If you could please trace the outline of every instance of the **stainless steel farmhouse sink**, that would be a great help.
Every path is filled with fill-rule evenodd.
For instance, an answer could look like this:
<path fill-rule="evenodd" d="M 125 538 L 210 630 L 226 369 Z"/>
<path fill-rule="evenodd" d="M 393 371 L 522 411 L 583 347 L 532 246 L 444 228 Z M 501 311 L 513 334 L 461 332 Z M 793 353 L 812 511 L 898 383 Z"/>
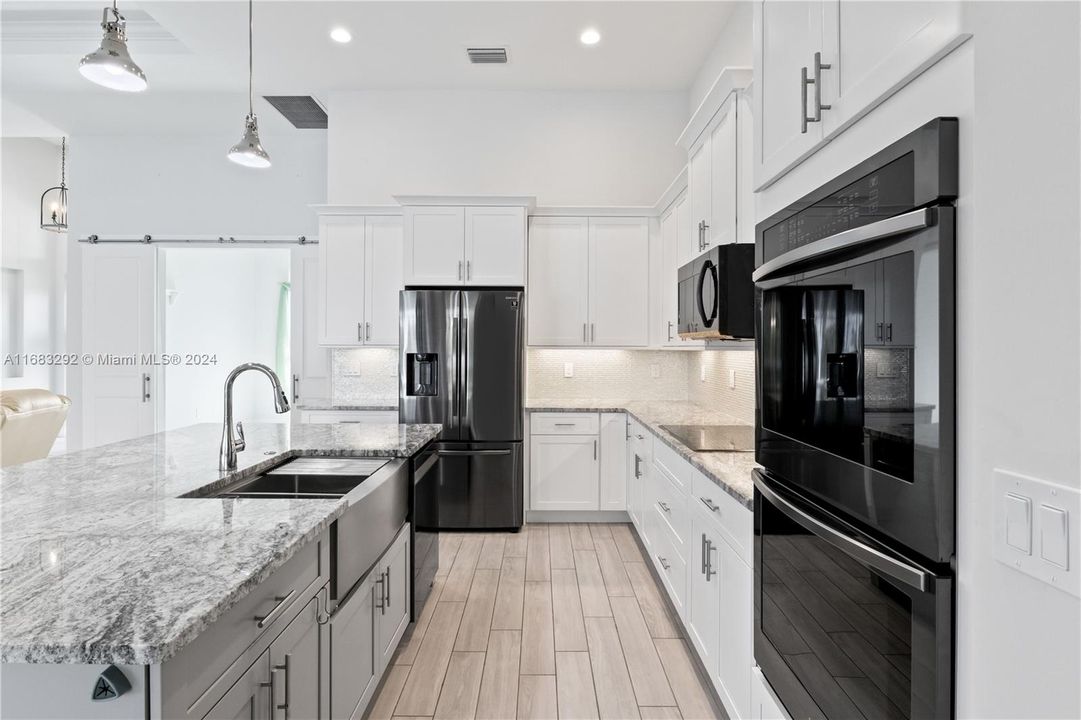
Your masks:
<path fill-rule="evenodd" d="M 201 489 L 188 493 L 183 497 L 257 498 L 276 499 L 331 499 L 343 497 L 386 464 L 386 458 L 296 458 L 257 475 L 241 479 L 227 485 L 210 490 Z"/>

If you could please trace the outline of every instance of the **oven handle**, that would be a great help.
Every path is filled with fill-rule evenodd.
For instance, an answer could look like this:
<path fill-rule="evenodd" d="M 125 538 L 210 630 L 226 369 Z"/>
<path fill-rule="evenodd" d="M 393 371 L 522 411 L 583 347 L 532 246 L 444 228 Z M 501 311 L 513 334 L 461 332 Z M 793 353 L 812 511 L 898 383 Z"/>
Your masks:
<path fill-rule="evenodd" d="M 791 250 L 761 265 L 752 273 L 752 278 L 756 283 L 795 264 L 803 263 L 818 257 L 901 234 L 929 227 L 935 224 L 935 216 L 933 208 L 922 208 L 841 232 Z"/>
<path fill-rule="evenodd" d="M 800 509 L 770 488 L 767 481 L 758 469 L 752 471 L 756 488 L 774 505 L 790 519 L 833 545 L 839 549 L 865 563 L 881 573 L 921 592 L 926 592 L 929 585 L 930 575 L 922 569 L 891 557 L 825 524 Z"/>

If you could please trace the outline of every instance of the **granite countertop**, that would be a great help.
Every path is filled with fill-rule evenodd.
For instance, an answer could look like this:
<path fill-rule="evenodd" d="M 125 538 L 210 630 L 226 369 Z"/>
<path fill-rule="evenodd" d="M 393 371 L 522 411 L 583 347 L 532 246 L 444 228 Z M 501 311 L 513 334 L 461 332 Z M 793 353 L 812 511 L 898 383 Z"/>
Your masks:
<path fill-rule="evenodd" d="M 333 401 L 311 400 L 296 406 L 297 410 L 318 411 L 397 411 L 399 406 L 397 398 L 384 399 L 376 398 L 354 403 L 337 403 Z"/>
<path fill-rule="evenodd" d="M 5 468 L 0 474 L 0 591 L 3 597 L 0 659 L 4 662 L 154 664 L 168 659 L 331 524 L 344 510 L 343 500 L 247 500 L 177 497 L 211 483 L 224 484 L 295 456 L 409 457 L 440 435 L 441 425 L 353 424 L 300 425 L 253 423 L 246 425 L 247 449 L 238 454 L 239 471 L 223 475 L 217 470 L 221 425 L 202 424 Z"/>
<path fill-rule="evenodd" d="M 753 509 L 753 484 L 751 471 L 758 466 L 752 452 L 695 452 L 682 443 L 679 439 L 662 429 L 661 425 L 746 425 L 749 424 L 723 412 L 686 402 L 645 402 L 629 400 L 595 399 L 547 399 L 526 401 L 526 410 L 533 412 L 625 412 L 646 427 L 653 434 L 748 509 Z"/>

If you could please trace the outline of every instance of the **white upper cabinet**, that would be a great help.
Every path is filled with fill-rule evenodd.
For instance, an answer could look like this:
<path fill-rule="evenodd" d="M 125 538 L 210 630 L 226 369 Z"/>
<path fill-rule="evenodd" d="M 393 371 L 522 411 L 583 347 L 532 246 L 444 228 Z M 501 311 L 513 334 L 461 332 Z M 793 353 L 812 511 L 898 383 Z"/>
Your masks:
<path fill-rule="evenodd" d="M 525 206 L 468 207 L 440 205 L 436 206 L 411 206 L 405 208 L 405 250 L 404 283 L 410 285 L 501 285 L 520 286 L 524 284 L 525 270 L 524 262 L 526 229 Z"/>
<path fill-rule="evenodd" d="M 589 344 L 596 346 L 649 346 L 649 236 L 648 221 L 644 218 L 590 218 L 589 226 Z"/>
<path fill-rule="evenodd" d="M 659 298 L 661 330 L 661 344 L 665 345 L 678 344 L 680 340 L 678 334 L 678 297 L 677 286 L 678 270 L 681 257 L 679 240 L 681 235 L 679 223 L 681 215 L 678 211 L 679 205 L 686 207 L 686 196 L 682 195 L 662 216 L 660 224 L 661 236 L 661 276 L 659 280 Z"/>
<path fill-rule="evenodd" d="M 465 209 L 465 282 L 469 285 L 508 285 L 519 286 L 524 283 L 526 218 L 524 207 L 470 207 Z"/>
<path fill-rule="evenodd" d="M 367 217 L 365 225 L 366 249 L 365 283 L 367 288 L 365 316 L 367 324 L 365 344 L 374 345 L 397 346 L 399 341 L 399 293 L 403 286 L 403 230 L 401 217 Z"/>
<path fill-rule="evenodd" d="M 321 281 L 320 306 L 320 340 L 322 344 L 339 346 L 362 345 L 364 341 L 364 314 L 365 286 L 363 281 L 365 270 L 365 223 L 363 217 L 325 219 L 320 224 L 319 258 Z"/>
<path fill-rule="evenodd" d="M 402 219 L 397 216 L 359 216 L 337 215 L 322 218 L 320 222 L 318 311 L 320 344 L 332 346 L 396 346 L 398 342 L 398 295 L 402 287 Z"/>
<path fill-rule="evenodd" d="M 710 225 L 712 224 L 711 211 L 711 201 L 712 197 L 711 184 L 712 165 L 710 139 L 708 133 L 697 146 L 691 148 L 688 161 L 688 191 L 690 222 L 686 246 L 686 253 L 681 260 L 681 264 L 694 258 L 705 249 Z"/>
<path fill-rule="evenodd" d="M 928 1 L 889 0 L 870 4 L 854 0 L 756 0 L 754 16 L 754 35 L 756 76 L 755 189 L 764 188 L 816 150 L 826 140 L 846 128 L 920 74 L 967 38 L 961 31 L 961 2 L 948 0 Z"/>
<path fill-rule="evenodd" d="M 529 299 L 528 336 L 530 345 L 563 346 L 579 346 L 587 343 L 588 313 L 588 285 L 589 227 L 587 218 L 535 217 L 530 220 L 528 255 L 529 259 L 528 295 Z"/>
<path fill-rule="evenodd" d="M 415 285 L 457 285 L 465 282 L 465 209 L 461 207 L 436 206 L 432 207 L 406 207 L 405 212 L 405 283 Z"/>
<path fill-rule="evenodd" d="M 831 109 L 821 112 L 826 135 L 839 130 L 856 120 L 959 44 L 965 37 L 961 32 L 961 3 L 942 0 L 919 1 L 895 0 L 874 3 L 873 7 L 855 0 L 835 0 L 826 4 L 824 13 L 823 62 L 832 66 L 830 70 L 823 70 L 823 93 Z"/>
<path fill-rule="evenodd" d="M 535 217 L 530 220 L 529 241 L 529 344 L 541 346 L 583 346 L 635 347 L 649 345 L 649 223 L 647 218 L 629 217 L 577 218 L 569 217 Z"/>
<path fill-rule="evenodd" d="M 738 108 L 735 96 L 721 112 L 721 118 L 713 127 L 708 145 L 710 150 L 710 222 L 704 235 L 706 248 L 736 242 L 737 206 L 737 122 Z"/>
<path fill-rule="evenodd" d="M 318 245 L 310 244 L 292 248 L 291 291 L 291 353 L 290 357 L 292 374 L 290 395 L 292 405 L 318 400 L 330 399 L 330 350 L 320 343 L 320 305 L 321 283 Z M 300 422 L 300 413 L 290 413 L 293 422 Z"/>
<path fill-rule="evenodd" d="M 823 136 L 822 124 L 805 120 L 815 98 L 815 88 L 802 82 L 804 69 L 813 80 L 813 55 L 822 49 L 824 3 L 818 0 L 758 0 L 754 6 L 755 119 L 755 186 L 760 188 L 787 170 L 800 158 L 811 151 Z"/>

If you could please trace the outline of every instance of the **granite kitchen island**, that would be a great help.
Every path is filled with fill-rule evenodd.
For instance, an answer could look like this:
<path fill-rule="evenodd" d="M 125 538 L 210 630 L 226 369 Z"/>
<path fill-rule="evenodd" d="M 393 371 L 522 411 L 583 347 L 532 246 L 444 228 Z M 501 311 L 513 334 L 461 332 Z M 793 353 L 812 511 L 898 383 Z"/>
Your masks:
<path fill-rule="evenodd" d="M 272 614 L 307 592 L 320 592 L 329 574 L 329 547 L 334 523 L 350 508 L 352 492 L 342 499 L 233 499 L 181 496 L 225 486 L 296 457 L 345 457 L 408 460 L 440 435 L 440 425 L 357 424 L 319 425 L 251 424 L 247 429 L 247 449 L 240 453 L 237 472 L 218 473 L 219 425 L 204 424 L 77 452 L 5 469 L 0 477 L 2 532 L 0 587 L 2 598 L 3 715 L 29 707 L 19 697 L 51 686 L 56 693 L 75 683 L 71 698 L 87 701 L 73 708 L 80 717 L 158 717 L 163 714 L 156 697 L 166 677 L 160 670 L 213 627 L 214 635 L 229 632 L 239 612 L 247 623 L 253 592 L 284 574 L 300 578 L 289 591 L 299 593 L 287 603 L 274 595 L 260 613 Z M 91 702 L 91 691 L 100 670 L 117 664 L 133 690 L 111 702 Z M 181 717 L 203 717 L 211 702 L 201 696 L 228 688 L 210 687 L 192 696 Z M 245 663 L 261 631 L 231 644 Z M 241 682 L 244 668 L 223 669 L 222 682 Z M 38 695 L 44 716 L 65 706 L 48 704 L 58 698 Z M 272 687 L 269 695 L 252 702 L 280 704 Z M 143 699 L 129 709 L 123 702 L 136 694 Z M 316 614 L 327 614 L 312 594 Z M 277 617 L 264 621 L 269 629 Z"/>

